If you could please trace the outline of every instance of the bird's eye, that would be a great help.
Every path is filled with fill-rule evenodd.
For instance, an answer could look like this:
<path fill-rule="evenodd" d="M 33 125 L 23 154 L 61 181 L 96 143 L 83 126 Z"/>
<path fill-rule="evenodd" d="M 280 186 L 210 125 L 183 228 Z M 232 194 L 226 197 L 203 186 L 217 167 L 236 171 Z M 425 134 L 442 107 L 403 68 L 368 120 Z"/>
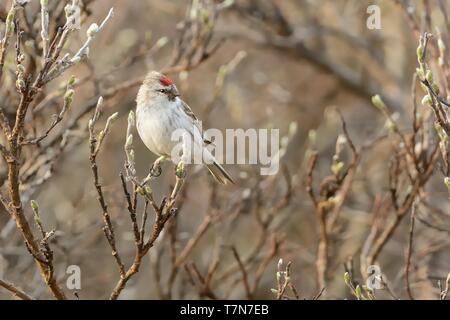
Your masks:
<path fill-rule="evenodd" d="M 158 91 L 158 92 L 162 93 L 166 93 L 166 90 L 164 89 L 160 89 L 156 91 Z"/>

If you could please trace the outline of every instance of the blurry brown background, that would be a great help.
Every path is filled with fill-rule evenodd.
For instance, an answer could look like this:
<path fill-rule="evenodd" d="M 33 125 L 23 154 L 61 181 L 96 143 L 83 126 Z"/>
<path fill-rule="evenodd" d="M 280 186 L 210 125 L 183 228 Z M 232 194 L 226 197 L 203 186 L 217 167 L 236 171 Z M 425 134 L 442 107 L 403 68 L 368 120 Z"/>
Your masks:
<path fill-rule="evenodd" d="M 316 215 L 304 186 L 308 150 L 316 149 L 320 156 L 314 177 L 328 176 L 337 138 L 343 132 L 336 108 L 342 112 L 354 143 L 359 146 L 375 135 L 387 133 L 384 119 L 370 103 L 372 94 L 380 93 L 403 126 L 409 126 L 411 115 L 411 78 L 416 66 L 416 41 L 401 8 L 394 1 L 320 0 L 313 1 L 299 0 L 273 1 L 288 25 L 281 25 L 269 1 L 260 1 L 259 8 L 269 7 L 265 15 L 250 6 L 257 1 L 236 1 L 242 10 L 232 8 L 221 13 L 216 26 L 215 39 L 226 38 L 224 45 L 206 61 L 190 72 L 172 75 L 184 99 L 198 116 L 214 128 L 280 128 L 280 136 L 287 136 L 297 122 L 297 131 L 290 137 L 282 162 L 292 183 L 292 196 L 288 204 L 275 214 L 271 230 L 284 240 L 280 251 L 268 263 L 254 297 L 263 299 L 274 298 L 271 288 L 276 288 L 277 260 L 292 261 L 291 279 L 301 298 L 311 298 L 319 292 L 315 279 L 315 258 L 318 241 Z M 56 228 L 58 234 L 54 243 L 56 270 L 61 283 L 65 282 L 67 265 L 79 265 L 82 272 L 82 287 L 77 292 L 81 299 L 102 299 L 108 297 L 119 276 L 101 227 L 101 213 L 96 197 L 88 160 L 87 140 L 60 160 L 51 179 L 32 197 L 39 201 L 45 226 Z M 184 18 L 190 1 L 160 0 L 98 0 L 91 7 L 92 13 L 79 34 L 74 36 L 75 48 L 81 44 L 86 26 L 92 21 L 100 21 L 111 7 L 115 7 L 115 17 L 100 34 L 91 48 L 90 62 L 99 73 L 112 69 L 148 40 L 154 43 L 163 37 L 168 37 L 168 44 L 124 71 L 104 75 L 103 83 L 114 83 L 144 75 L 149 70 L 162 68 L 167 64 L 176 35 L 176 24 Z M 364 153 L 350 193 L 342 209 L 335 234 L 330 239 L 331 253 L 328 284 L 323 297 L 331 299 L 351 298 L 351 294 L 344 282 L 344 265 L 352 257 L 357 260 L 372 223 L 371 211 L 376 195 L 385 195 L 388 190 L 388 165 L 392 150 L 389 139 L 377 144 Z M 106 102 L 105 114 L 119 113 L 120 117 L 114 126 L 99 157 L 100 175 L 115 225 L 119 251 L 128 265 L 134 254 L 133 241 L 118 174 L 123 169 L 124 155 L 123 149 L 127 115 L 135 106 L 136 86 Z M 434 298 L 438 295 L 437 280 L 445 278 L 449 271 L 448 226 L 448 194 L 438 173 L 425 191 L 431 202 L 443 211 L 442 233 L 417 222 L 412 265 L 412 287 L 417 298 Z M 185 262 L 194 261 L 202 272 L 206 272 L 216 246 L 222 246 L 217 274 L 221 274 L 236 263 L 228 246 L 235 245 L 242 257 L 250 252 L 259 238 L 259 228 L 253 216 L 254 202 L 249 200 L 237 213 L 237 219 L 224 219 L 209 228 Z M 5 215 L 0 218 L 0 260 L 4 266 L 3 276 L 34 296 L 45 298 L 48 294 L 9 217 Z M 237 181 L 236 186 L 218 187 L 214 210 L 226 210 L 237 201 L 243 201 L 261 184 L 275 179 L 274 187 L 262 194 L 265 208 L 273 208 L 286 189 L 282 173 L 261 182 L 258 166 L 226 165 Z M 168 232 L 164 232 L 155 249 L 146 257 L 139 273 L 130 282 L 120 298 L 127 299 L 164 299 L 158 292 L 156 277 L 164 284 L 170 263 Z M 181 247 L 185 245 L 211 207 L 208 203 L 212 186 L 211 177 L 204 171 L 190 181 L 176 222 Z M 404 269 L 409 223 L 407 216 L 380 255 L 378 262 L 392 289 L 400 297 L 405 297 Z M 230 277 L 213 283 L 217 296 L 227 298 L 247 298 L 237 268 Z M 232 61 L 243 50 L 247 54 L 226 79 L 221 96 L 214 100 L 215 81 L 220 67 Z M 199 298 L 198 290 L 190 284 L 185 270 L 181 267 L 171 298 Z M 167 193 L 174 178 L 172 164 L 165 163 L 161 177 L 151 184 L 158 199 Z M 155 156 L 148 151 L 136 135 L 135 146 L 139 175 L 144 176 Z M 366 27 L 367 7 L 375 3 L 381 7 L 381 30 L 370 30 Z M 84 86 L 77 89 L 72 110 L 76 110 L 78 101 L 92 97 L 92 88 Z M 270 238 L 266 240 L 259 253 L 263 258 L 270 250 Z M 73 73 L 80 78 L 87 72 L 84 66 L 78 66 Z M 440 13 L 434 13 L 433 22 L 437 25 L 443 22 Z M 249 276 L 253 279 L 258 263 L 249 266 Z M 206 120 L 205 109 L 212 101 L 214 105 Z M 422 1 L 412 1 L 417 11 L 421 11 Z M 386 292 L 379 291 L 379 297 L 390 298 Z M 432 245 L 439 246 L 438 250 L 426 252 Z M 0 289 L 0 299 L 10 297 Z M 349 153 L 346 149 L 344 160 L 349 161 Z M 355 281 L 361 281 L 361 276 L 354 274 Z M 314 135 L 315 131 L 315 142 L 307 140 Z"/>

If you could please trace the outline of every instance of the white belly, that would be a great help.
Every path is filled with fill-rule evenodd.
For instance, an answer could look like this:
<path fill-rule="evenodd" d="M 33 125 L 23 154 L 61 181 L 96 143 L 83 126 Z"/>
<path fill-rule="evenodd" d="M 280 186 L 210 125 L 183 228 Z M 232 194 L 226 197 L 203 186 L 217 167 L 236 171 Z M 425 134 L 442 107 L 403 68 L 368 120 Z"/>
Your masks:
<path fill-rule="evenodd" d="M 193 123 L 188 116 L 181 113 L 177 103 L 164 103 L 155 105 L 138 108 L 136 116 L 137 122 L 136 124 L 138 132 L 142 140 L 149 150 L 158 155 L 170 156 L 173 149 L 180 142 L 172 139 L 173 132 L 178 129 L 184 129 L 190 132 L 194 129 Z"/>

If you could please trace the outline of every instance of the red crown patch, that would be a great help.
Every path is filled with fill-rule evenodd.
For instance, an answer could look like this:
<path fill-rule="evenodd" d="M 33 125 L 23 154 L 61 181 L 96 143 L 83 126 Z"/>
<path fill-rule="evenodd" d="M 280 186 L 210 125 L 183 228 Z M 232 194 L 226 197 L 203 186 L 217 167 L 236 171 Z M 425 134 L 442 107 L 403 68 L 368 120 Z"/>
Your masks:
<path fill-rule="evenodd" d="M 161 76 L 159 80 L 161 84 L 165 86 L 169 86 L 173 84 L 173 81 L 167 77 L 163 75 L 164 76 Z"/>

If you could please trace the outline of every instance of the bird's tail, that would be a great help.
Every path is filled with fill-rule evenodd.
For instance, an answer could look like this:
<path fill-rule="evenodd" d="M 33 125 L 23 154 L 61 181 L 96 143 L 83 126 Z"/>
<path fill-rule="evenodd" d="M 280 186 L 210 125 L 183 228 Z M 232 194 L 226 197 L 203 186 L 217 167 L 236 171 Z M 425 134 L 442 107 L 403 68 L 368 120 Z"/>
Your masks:
<path fill-rule="evenodd" d="M 233 179 L 231 177 L 225 170 L 221 165 L 214 161 L 212 164 L 208 164 L 206 165 L 208 169 L 214 178 L 220 183 L 224 185 L 225 185 L 229 182 L 234 183 Z"/>

